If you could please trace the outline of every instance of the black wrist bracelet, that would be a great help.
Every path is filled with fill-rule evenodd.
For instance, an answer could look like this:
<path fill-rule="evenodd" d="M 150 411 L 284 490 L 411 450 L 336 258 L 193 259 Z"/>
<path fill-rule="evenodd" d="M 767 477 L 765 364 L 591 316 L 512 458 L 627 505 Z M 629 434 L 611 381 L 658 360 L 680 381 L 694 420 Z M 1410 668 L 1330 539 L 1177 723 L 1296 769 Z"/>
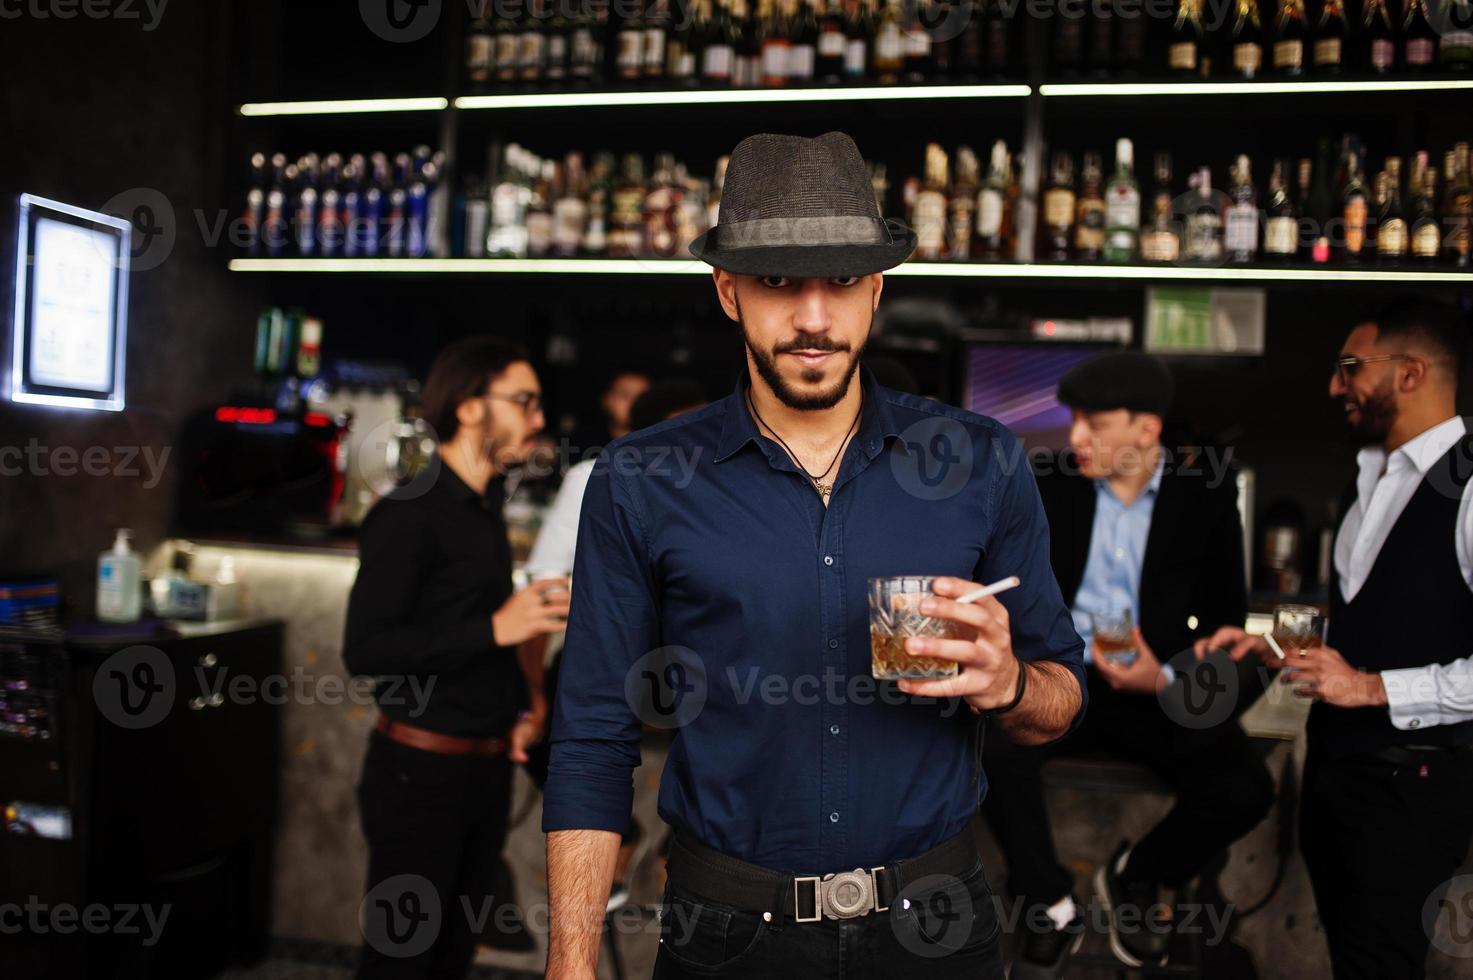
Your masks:
<path fill-rule="evenodd" d="M 1028 663 L 1020 660 L 1017 686 L 1014 698 L 1005 706 L 983 712 L 981 716 L 986 719 L 1009 712 L 1018 706 L 1023 699 L 1027 687 Z"/>

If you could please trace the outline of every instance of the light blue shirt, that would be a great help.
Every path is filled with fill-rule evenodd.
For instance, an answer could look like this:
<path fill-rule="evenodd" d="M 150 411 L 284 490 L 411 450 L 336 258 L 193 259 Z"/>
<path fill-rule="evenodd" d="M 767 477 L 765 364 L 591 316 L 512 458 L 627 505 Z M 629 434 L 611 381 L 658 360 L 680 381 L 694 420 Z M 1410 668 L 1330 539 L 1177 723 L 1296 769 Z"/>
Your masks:
<path fill-rule="evenodd" d="M 1093 631 L 1091 614 L 1130 609 L 1134 623 L 1140 622 L 1139 598 L 1141 574 L 1155 503 L 1164 471 L 1165 457 L 1162 453 L 1148 487 L 1128 507 L 1118 498 L 1105 479 L 1096 479 L 1096 505 L 1086 566 L 1071 611 L 1076 630 L 1084 641 L 1084 659 L 1090 663 Z"/>

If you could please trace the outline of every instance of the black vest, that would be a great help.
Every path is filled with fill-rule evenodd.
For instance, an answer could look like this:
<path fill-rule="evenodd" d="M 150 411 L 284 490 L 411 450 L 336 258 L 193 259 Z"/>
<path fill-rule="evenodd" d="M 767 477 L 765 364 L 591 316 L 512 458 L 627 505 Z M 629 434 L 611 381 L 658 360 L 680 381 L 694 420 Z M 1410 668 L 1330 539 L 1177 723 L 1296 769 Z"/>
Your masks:
<path fill-rule="evenodd" d="M 1460 569 L 1455 546 L 1456 527 L 1463 491 L 1473 473 L 1473 433 L 1469 433 L 1433 464 L 1391 529 L 1361 589 L 1349 603 L 1343 600 L 1338 572 L 1331 577 L 1328 645 L 1340 651 L 1350 665 L 1370 672 L 1448 663 L 1473 653 L 1473 595 Z M 1315 702 L 1308 723 L 1311 749 L 1335 758 L 1372 752 L 1398 743 L 1441 746 L 1473 744 L 1473 722 L 1401 730 L 1392 726 L 1387 707 L 1344 709 Z M 1353 487 L 1347 499 L 1355 500 Z"/>

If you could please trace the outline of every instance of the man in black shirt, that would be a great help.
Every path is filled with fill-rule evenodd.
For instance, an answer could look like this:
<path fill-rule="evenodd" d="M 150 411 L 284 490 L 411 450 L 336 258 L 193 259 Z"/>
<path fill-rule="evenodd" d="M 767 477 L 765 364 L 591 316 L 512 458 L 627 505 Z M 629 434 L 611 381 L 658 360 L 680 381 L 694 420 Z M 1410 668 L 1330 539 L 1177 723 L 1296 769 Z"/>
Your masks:
<path fill-rule="evenodd" d="M 505 836 L 512 763 L 541 738 L 546 712 L 539 665 L 519 664 L 516 645 L 563 628 L 568 608 L 567 580 L 544 580 L 514 595 L 510 551 L 501 511 L 504 472 L 525 460 L 543 423 L 538 380 L 524 352 L 491 338 L 476 337 L 451 345 L 434 362 L 423 395 L 424 417 L 439 438 L 438 452 L 427 472 L 375 505 L 360 531 L 360 569 L 349 603 L 344 657 L 354 675 L 376 675 L 380 716 L 370 740 L 359 790 L 362 825 L 369 849 L 368 893 L 360 917 L 365 939 L 359 977 L 461 977 L 473 959 L 477 918 L 484 930 L 506 922 L 493 906 L 492 886 Z"/>

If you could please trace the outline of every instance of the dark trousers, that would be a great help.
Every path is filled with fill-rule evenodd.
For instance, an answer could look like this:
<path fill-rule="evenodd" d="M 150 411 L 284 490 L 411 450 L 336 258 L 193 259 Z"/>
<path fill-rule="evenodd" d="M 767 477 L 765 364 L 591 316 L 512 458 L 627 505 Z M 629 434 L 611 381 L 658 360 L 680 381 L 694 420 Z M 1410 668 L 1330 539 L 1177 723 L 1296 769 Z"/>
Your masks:
<path fill-rule="evenodd" d="M 1176 803 L 1160 823 L 1134 844 L 1125 875 L 1132 879 L 1177 886 L 1197 875 L 1217 854 L 1256 825 L 1272 807 L 1275 784 L 1236 720 L 1206 729 L 1187 729 L 1167 716 L 1154 696 L 1114 692 L 1090 669 L 1088 711 L 1080 727 L 1062 741 L 1039 747 L 1016 746 L 991 729 L 984 745 L 984 766 L 988 788 L 983 809 L 1006 857 L 1010 890 L 1027 904 L 1050 905 L 1072 893 L 1074 875 L 1058 862 L 1039 769 L 1053 755 L 1105 751 L 1150 768 L 1176 793 Z"/>
<path fill-rule="evenodd" d="M 494 894 L 507 827 L 511 765 L 504 756 L 496 758 L 442 755 L 405 746 L 373 732 L 358 789 L 361 821 L 369 852 L 367 890 L 360 917 L 364 940 L 358 974 L 359 978 L 428 978 L 460 980 L 470 969 L 478 934 L 491 931 L 515 896 Z"/>
<path fill-rule="evenodd" d="M 999 942 L 1001 933 L 994 899 L 979 861 L 975 869 L 961 877 L 931 882 L 910 909 L 898 907 L 848 920 L 805 923 L 764 920 L 762 913 L 740 911 L 725 905 L 701 902 L 668 886 L 661 906 L 660 943 L 653 980 L 684 980 L 688 978 L 796 978 L 800 980 L 884 980 L 919 976 L 931 980 L 1002 980 L 1004 975 Z"/>
<path fill-rule="evenodd" d="M 1313 745 L 1304 772 L 1300 823 L 1301 845 L 1329 946 L 1334 977 L 1338 980 L 1423 977 L 1429 942 L 1422 915 L 1435 890 L 1444 887 L 1466 857 L 1473 828 L 1473 754 L 1433 755 L 1425 766 L 1396 766 L 1364 757 L 1330 762 L 1318 757 Z"/>

